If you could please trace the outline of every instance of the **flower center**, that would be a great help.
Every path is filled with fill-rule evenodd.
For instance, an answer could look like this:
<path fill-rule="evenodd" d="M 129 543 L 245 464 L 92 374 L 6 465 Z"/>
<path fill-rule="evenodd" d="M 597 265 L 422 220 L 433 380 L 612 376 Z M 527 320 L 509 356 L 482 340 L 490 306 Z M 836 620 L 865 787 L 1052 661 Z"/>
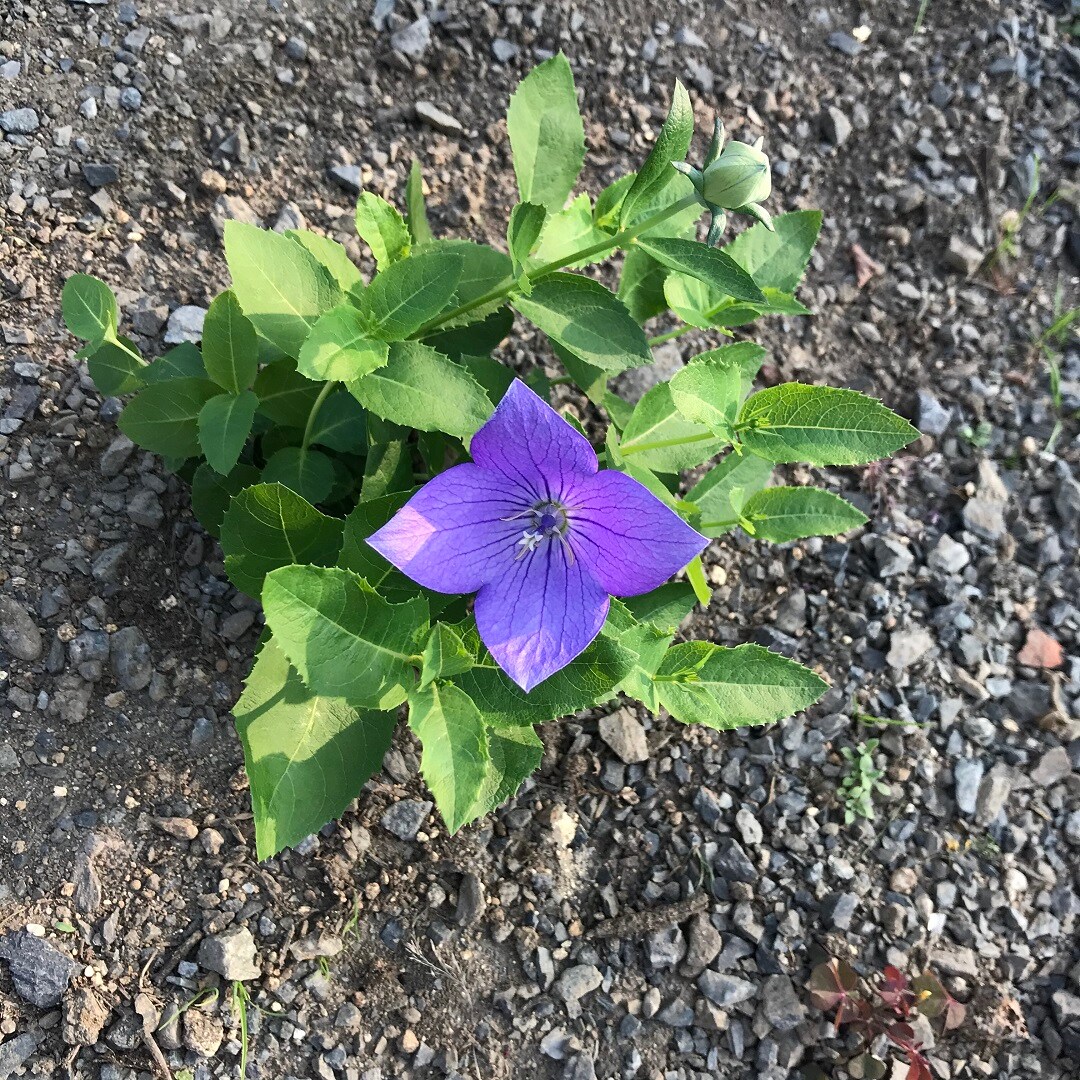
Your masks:
<path fill-rule="evenodd" d="M 516 558 L 521 558 L 533 551 L 545 540 L 557 539 L 562 545 L 571 564 L 573 561 L 573 554 L 566 536 L 569 525 L 565 508 L 552 501 L 542 501 L 507 520 L 522 519 L 528 522 L 516 544 Z"/>

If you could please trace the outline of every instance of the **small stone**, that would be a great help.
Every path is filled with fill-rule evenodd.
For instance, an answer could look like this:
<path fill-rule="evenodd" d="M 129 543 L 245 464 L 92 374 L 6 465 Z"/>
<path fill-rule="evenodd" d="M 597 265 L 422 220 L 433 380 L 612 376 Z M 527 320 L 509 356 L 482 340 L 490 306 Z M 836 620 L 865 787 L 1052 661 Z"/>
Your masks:
<path fill-rule="evenodd" d="M 410 799 L 402 799 L 390 806 L 381 819 L 381 823 L 384 828 L 402 841 L 414 841 L 421 827 L 433 808 L 433 802 Z"/>
<path fill-rule="evenodd" d="M 821 916 L 824 922 L 833 928 L 845 931 L 850 929 L 853 917 L 858 906 L 858 894 L 847 892 L 834 892 L 826 896 L 821 903 L 820 910 Z"/>
<path fill-rule="evenodd" d="M 261 970 L 256 958 L 256 946 L 250 930 L 244 926 L 234 926 L 218 934 L 205 937 L 200 944 L 198 952 L 198 962 L 206 970 L 214 972 L 231 981 L 243 981 L 258 978 Z"/>
<path fill-rule="evenodd" d="M 760 845 L 763 839 L 763 830 L 757 815 L 746 807 L 742 807 L 736 814 L 736 825 L 744 843 L 748 846 L 755 846 Z"/>
<path fill-rule="evenodd" d="M 826 41 L 829 46 L 849 57 L 856 57 L 863 51 L 864 45 L 851 35 L 840 31 L 836 31 L 829 34 Z"/>
<path fill-rule="evenodd" d="M 109 478 L 120 475 L 135 449 L 135 443 L 123 434 L 118 434 L 102 454 L 98 464 L 103 476 Z"/>
<path fill-rule="evenodd" d="M 415 107 L 417 118 L 436 130 L 449 134 L 459 134 L 463 132 L 463 126 L 455 117 L 440 109 L 431 102 L 419 101 Z"/>
<path fill-rule="evenodd" d="M 647 938 L 647 951 L 649 962 L 655 970 L 665 970 L 673 968 L 681 962 L 686 953 L 686 942 L 681 930 L 677 925 L 653 932 Z"/>
<path fill-rule="evenodd" d="M 255 612 L 249 609 L 241 609 L 223 619 L 220 626 L 220 633 L 223 638 L 230 641 L 237 641 L 251 628 L 255 620 Z"/>
<path fill-rule="evenodd" d="M 164 338 L 166 344 L 179 344 L 185 342 L 197 343 L 201 341 L 203 326 L 207 312 L 206 308 L 194 305 L 184 305 L 177 308 L 170 314 Z"/>
<path fill-rule="evenodd" d="M 492 41 L 492 52 L 498 62 L 503 63 L 507 63 L 513 59 L 519 54 L 520 50 L 516 44 L 504 38 L 498 37 Z"/>
<path fill-rule="evenodd" d="M 1063 651 L 1061 643 L 1038 627 L 1032 626 L 1028 631 L 1025 644 L 1016 657 L 1019 663 L 1029 667 L 1045 669 L 1055 669 L 1061 667 L 1063 660 Z"/>
<path fill-rule="evenodd" d="M 975 821 L 981 825 L 988 825 L 996 819 L 1003 809 L 1013 786 L 1012 774 L 1005 765 L 997 765 L 984 777 L 979 787 L 975 810 Z"/>
<path fill-rule="evenodd" d="M 853 128 L 850 120 L 842 110 L 835 106 L 829 106 L 820 114 L 819 121 L 822 132 L 827 142 L 836 147 L 843 145 L 852 133 Z"/>
<path fill-rule="evenodd" d="M 945 262 L 947 266 L 970 277 L 977 273 L 981 266 L 984 258 L 983 252 L 969 243 L 956 236 L 951 236 L 945 254 Z"/>
<path fill-rule="evenodd" d="M 631 708 L 624 707 L 614 713 L 600 719 L 598 726 L 600 736 L 622 762 L 627 764 L 645 762 L 649 756 L 648 744 L 645 729 Z"/>
<path fill-rule="evenodd" d="M 956 762 L 953 769 L 955 789 L 955 796 L 958 808 L 964 815 L 971 816 L 975 814 L 979 789 L 984 773 L 984 766 L 981 760 L 977 759 L 963 758 Z"/>
<path fill-rule="evenodd" d="M 360 193 L 363 189 L 362 171 L 359 166 L 351 165 L 338 165 L 329 168 L 329 175 L 339 186 L 354 194 Z"/>
<path fill-rule="evenodd" d="M 775 974 L 767 977 L 762 985 L 761 1006 L 762 1013 L 774 1031 L 784 1033 L 791 1031 L 805 1020 L 807 1010 L 800 998 L 790 977 L 783 974 Z"/>
<path fill-rule="evenodd" d="M 727 880 L 753 884 L 758 880 L 758 871 L 743 848 L 733 839 L 727 838 L 720 841 L 716 858 L 714 862 L 714 871 Z"/>
<path fill-rule="evenodd" d="M 0 112 L 0 129 L 9 134 L 29 135 L 36 131 L 40 125 L 38 114 L 33 108 L 23 107 Z"/>
<path fill-rule="evenodd" d="M 70 1046 L 92 1046 L 97 1042 L 110 1014 L 109 1009 L 92 988 L 77 988 L 64 1001 L 62 1036 L 65 1043 Z"/>
<path fill-rule="evenodd" d="M 894 631 L 890 640 L 890 648 L 886 658 L 888 665 L 897 670 L 903 670 L 911 666 L 932 649 L 935 643 L 932 635 L 924 627 L 913 627 L 913 628 Z"/>
<path fill-rule="evenodd" d="M 757 989 L 755 984 L 728 974 L 707 970 L 699 978 L 697 984 L 703 995 L 710 1001 L 722 1008 L 728 1008 L 755 996 Z"/>
<path fill-rule="evenodd" d="M 1031 773 L 1031 780 L 1036 784 L 1042 787 L 1048 787 L 1059 782 L 1069 776 L 1073 770 L 1072 762 L 1067 749 L 1063 746 L 1057 746 L 1043 754 L 1035 768 Z"/>
<path fill-rule="evenodd" d="M 34 662 L 41 657 L 43 650 L 43 637 L 30 612 L 11 596 L 0 592 L 0 643 L 13 657 L 26 662 Z"/>
<path fill-rule="evenodd" d="M 4 1080 L 15 1075 L 36 1051 L 39 1042 L 35 1035 L 27 1033 L 5 1039 L 0 1045 L 0 1078 Z"/>
<path fill-rule="evenodd" d="M 947 534 L 943 534 L 938 540 L 934 548 L 927 557 L 927 562 L 930 567 L 946 575 L 955 575 L 970 563 L 970 555 L 966 547 L 955 540 Z"/>
<path fill-rule="evenodd" d="M 966 529 L 985 539 L 993 541 L 1004 535 L 1006 528 L 1004 513 L 1008 502 L 1008 492 L 991 461 L 984 457 L 979 464 L 976 494 L 965 503 L 962 515 Z"/>
<path fill-rule="evenodd" d="M 100 188 L 118 181 L 119 173 L 117 166 L 111 163 L 87 162 L 82 165 L 82 173 L 88 185 L 94 188 Z"/>
<path fill-rule="evenodd" d="M 133 523 L 154 529 L 158 528 L 164 519 L 164 511 L 156 493 L 147 488 L 136 493 L 129 501 L 127 507 L 127 515 Z"/>
<path fill-rule="evenodd" d="M 603 981 L 603 976 L 600 970 L 593 965 L 582 964 L 569 967 L 560 975 L 553 987 L 553 993 L 567 1004 L 574 1002 L 599 988 Z"/>
<path fill-rule="evenodd" d="M 128 111 L 136 111 L 142 106 L 142 94 L 135 86 L 127 86 L 120 92 L 119 102 L 122 108 Z"/>
<path fill-rule="evenodd" d="M 203 1058 L 215 1058 L 224 1039 L 224 1030 L 222 1022 L 219 1018 L 199 1008 L 190 1008 L 183 1014 L 183 1046 Z"/>
<path fill-rule="evenodd" d="M 697 978 L 719 955 L 722 944 L 722 937 L 707 914 L 699 913 L 690 923 L 687 949 L 685 958 L 680 968 L 680 973 L 687 978 Z"/>
<path fill-rule="evenodd" d="M 462 925 L 469 925 L 481 916 L 486 907 L 486 899 L 482 883 L 479 877 L 474 872 L 467 872 L 462 879 L 458 895 L 458 902 L 455 914 L 455 921 Z"/>
<path fill-rule="evenodd" d="M 323 957 L 330 958 L 338 955 L 344 950 L 344 943 L 341 937 L 324 931 L 309 934 L 291 945 L 289 951 L 297 961 L 308 961 Z"/>
<path fill-rule="evenodd" d="M 945 407 L 931 392 L 921 388 L 917 392 L 917 418 L 916 425 L 922 433 L 937 437 L 944 435 L 952 422 L 953 414 L 952 409 Z"/>
<path fill-rule="evenodd" d="M 14 931 L 0 937 L 0 959 L 7 961 L 12 983 L 18 996 L 28 1003 L 42 1009 L 50 1009 L 58 1005 L 77 967 L 71 959 L 46 941 L 26 931 Z"/>
<path fill-rule="evenodd" d="M 431 41 L 430 21 L 426 17 L 422 17 L 391 35 L 390 43 L 393 49 L 412 59 L 420 59 L 426 51 Z"/>

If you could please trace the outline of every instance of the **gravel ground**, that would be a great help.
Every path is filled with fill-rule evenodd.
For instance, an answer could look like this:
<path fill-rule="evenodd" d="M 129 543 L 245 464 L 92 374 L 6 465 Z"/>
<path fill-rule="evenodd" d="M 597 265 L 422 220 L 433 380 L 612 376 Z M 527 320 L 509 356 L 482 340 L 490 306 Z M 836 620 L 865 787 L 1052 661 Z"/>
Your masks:
<path fill-rule="evenodd" d="M 928 961 L 970 1007 L 967 1025 L 929 1052 L 938 1077 L 1067 1078 L 1080 1072 L 1080 434 L 1080 352 L 1062 347 L 1060 410 L 1036 338 L 1080 300 L 1077 189 L 1080 54 L 1075 3 L 933 0 L 915 37 L 916 2 L 566 2 L 222 1 L 207 12 L 126 0 L 5 0 L 0 26 L 0 646 L 0 1076 L 235 1077 L 242 1047 L 232 980 L 247 986 L 251 1077 L 431 1077 L 779 1078 L 838 1047 L 801 988 L 822 953 L 918 972 Z M 118 287 L 125 324 L 150 355 L 188 331 L 225 280 L 219 236 L 225 218 L 312 226 L 337 236 L 363 261 L 349 222 L 357 187 L 398 194 L 412 154 L 423 160 L 437 229 L 497 241 L 513 192 L 502 114 L 509 91 L 534 62 L 562 47 L 583 91 L 591 192 L 644 157 L 676 75 L 689 83 L 703 131 L 717 110 L 737 134 L 764 134 L 777 166 L 772 210 L 823 207 L 827 224 L 801 296 L 817 316 L 752 328 L 773 353 L 768 373 L 870 390 L 915 420 L 924 437 L 888 465 L 819 475 L 865 508 L 873 523 L 853 537 L 772 548 L 733 538 L 712 547 L 713 604 L 688 632 L 730 644 L 754 639 L 815 667 L 833 686 L 816 709 L 774 728 L 721 735 L 623 708 L 546 727 L 544 766 L 513 803 L 449 840 L 419 781 L 416 743 L 403 731 L 354 813 L 265 865 L 255 863 L 246 782 L 229 715 L 259 632 L 260 614 L 226 582 L 218 549 L 192 519 L 183 485 L 117 434 L 118 401 L 99 399 L 56 319 L 63 278 L 85 267 Z M 844 824 L 842 751 L 873 739 L 884 782 L 873 820 Z M 538 342 L 521 338 L 508 363 L 551 363 Z M 1039 191 L 1011 245 L 998 244 L 1036 181 Z M 662 354 L 672 366 L 704 344 L 688 335 Z"/>

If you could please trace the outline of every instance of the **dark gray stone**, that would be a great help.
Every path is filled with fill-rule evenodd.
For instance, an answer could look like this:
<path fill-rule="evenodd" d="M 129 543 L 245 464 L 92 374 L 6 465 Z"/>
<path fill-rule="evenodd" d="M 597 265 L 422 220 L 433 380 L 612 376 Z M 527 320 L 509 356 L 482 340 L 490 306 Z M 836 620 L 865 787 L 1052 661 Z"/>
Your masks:
<path fill-rule="evenodd" d="M 15 991 L 24 1001 L 38 1008 L 47 1009 L 57 1006 L 78 966 L 71 959 L 47 942 L 25 931 L 16 931 L 5 934 L 0 940 L 0 959 L 6 960 Z"/>

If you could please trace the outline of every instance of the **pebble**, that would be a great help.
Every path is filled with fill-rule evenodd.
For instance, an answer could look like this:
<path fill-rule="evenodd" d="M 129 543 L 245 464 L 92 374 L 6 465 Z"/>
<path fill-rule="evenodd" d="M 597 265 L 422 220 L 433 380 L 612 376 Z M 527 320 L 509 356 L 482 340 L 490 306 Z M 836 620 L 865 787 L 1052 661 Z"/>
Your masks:
<path fill-rule="evenodd" d="M 88 185 L 94 188 L 100 188 L 117 182 L 119 178 L 119 171 L 116 165 L 110 163 L 94 162 L 87 162 L 82 165 L 82 173 Z"/>
<path fill-rule="evenodd" d="M 552 988 L 554 994 L 567 1004 L 578 1001 L 583 997 L 599 988 L 603 981 L 603 976 L 599 968 L 588 964 L 579 964 L 567 968 L 558 978 Z"/>
<path fill-rule="evenodd" d="M 165 343 L 173 345 L 185 342 L 197 343 L 201 341 L 204 321 L 208 310 L 204 307 L 193 305 L 183 305 L 175 309 L 169 316 L 164 339 Z"/>
<path fill-rule="evenodd" d="M 598 726 L 600 736 L 621 761 L 628 764 L 646 762 L 650 756 L 645 729 L 632 709 L 625 707 L 600 719 Z"/>
<path fill-rule="evenodd" d="M 984 773 L 984 766 L 980 759 L 963 758 L 956 762 L 953 769 L 956 802 L 961 812 L 969 817 L 975 815 L 979 789 Z"/>
<path fill-rule="evenodd" d="M 49 1009 L 58 1005 L 78 967 L 71 959 L 48 942 L 26 931 L 13 931 L 0 936 L 0 960 L 6 960 L 15 992 L 23 1000 L 39 1009 Z"/>
<path fill-rule="evenodd" d="M 37 661 L 43 653 L 43 636 L 29 611 L 10 595 L 0 593 L 0 642 L 11 655 L 20 660 L 27 662 Z"/>
<path fill-rule="evenodd" d="M 410 799 L 402 799 L 392 804 L 382 816 L 381 823 L 384 829 L 403 841 L 414 841 L 421 827 L 433 809 L 433 802 Z"/>
<path fill-rule="evenodd" d="M 886 658 L 888 665 L 897 670 L 903 670 L 913 665 L 933 648 L 935 643 L 932 635 L 922 626 L 894 631 L 890 640 L 890 648 Z"/>
<path fill-rule="evenodd" d="M 331 178 L 340 186 L 351 193 L 358 194 L 363 190 L 363 174 L 359 166 L 351 165 L 340 165 L 331 167 L 328 171 Z"/>
<path fill-rule="evenodd" d="M 761 993 L 761 1010 L 772 1029 L 781 1033 L 790 1032 L 806 1019 L 807 1011 L 790 977 L 783 974 L 775 974 L 767 977 L 763 983 Z"/>
<path fill-rule="evenodd" d="M 945 254 L 945 262 L 947 266 L 969 277 L 974 276 L 979 270 L 983 263 L 984 255 L 982 251 L 958 237 L 952 236 L 949 240 Z"/>
<path fill-rule="evenodd" d="M 978 471 L 978 481 L 975 495 L 967 500 L 963 510 L 963 520 L 966 528 L 984 539 L 993 541 L 1001 538 L 1007 529 L 1004 515 L 1008 500 L 1008 493 L 991 461 L 985 457 L 980 460 Z"/>
<path fill-rule="evenodd" d="M 827 142 L 836 147 L 843 145 L 852 133 L 852 123 L 845 113 L 835 105 L 830 105 L 822 112 L 819 120 L 822 132 Z"/>
<path fill-rule="evenodd" d="M 0 1045 L 0 1080 L 7 1080 L 15 1075 L 37 1050 L 39 1039 L 35 1034 L 25 1033 L 5 1039 Z"/>
<path fill-rule="evenodd" d="M 393 49 L 414 60 L 422 58 L 431 42 L 431 36 L 430 23 L 427 17 L 422 17 L 391 35 L 390 43 Z"/>
<path fill-rule="evenodd" d="M 446 134 L 460 134 L 464 130 L 460 122 L 452 115 L 439 108 L 429 101 L 418 101 L 415 106 L 417 118 L 431 127 Z"/>
<path fill-rule="evenodd" d="M 229 981 L 245 981 L 258 978 L 261 971 L 256 955 L 256 945 L 250 930 L 244 926 L 234 926 L 220 933 L 203 938 L 198 949 L 198 963 L 205 970 L 217 973 Z"/>
<path fill-rule="evenodd" d="M 934 394 L 921 387 L 917 392 L 917 400 L 916 425 L 922 433 L 937 437 L 944 435 L 951 425 L 953 417 L 953 410 L 943 405 Z"/>
<path fill-rule="evenodd" d="M 934 548 L 927 557 L 927 563 L 931 568 L 948 575 L 955 575 L 970 563 L 970 554 L 965 546 L 955 540 L 947 534 L 943 534 L 938 540 Z"/>
<path fill-rule="evenodd" d="M 999 764 L 994 766 L 984 777 L 980 784 L 975 807 L 975 821 L 981 825 L 989 825 L 995 820 L 1004 808 L 1013 786 L 1012 774 L 1007 767 Z"/>
<path fill-rule="evenodd" d="M 28 135 L 36 131 L 40 125 L 38 114 L 33 108 L 23 107 L 0 112 L 0 129 L 9 134 Z"/>
<path fill-rule="evenodd" d="M 706 998 L 721 1008 L 728 1008 L 754 997 L 757 992 L 756 984 L 729 974 L 716 972 L 710 969 L 702 973 L 697 982 L 697 986 Z"/>

